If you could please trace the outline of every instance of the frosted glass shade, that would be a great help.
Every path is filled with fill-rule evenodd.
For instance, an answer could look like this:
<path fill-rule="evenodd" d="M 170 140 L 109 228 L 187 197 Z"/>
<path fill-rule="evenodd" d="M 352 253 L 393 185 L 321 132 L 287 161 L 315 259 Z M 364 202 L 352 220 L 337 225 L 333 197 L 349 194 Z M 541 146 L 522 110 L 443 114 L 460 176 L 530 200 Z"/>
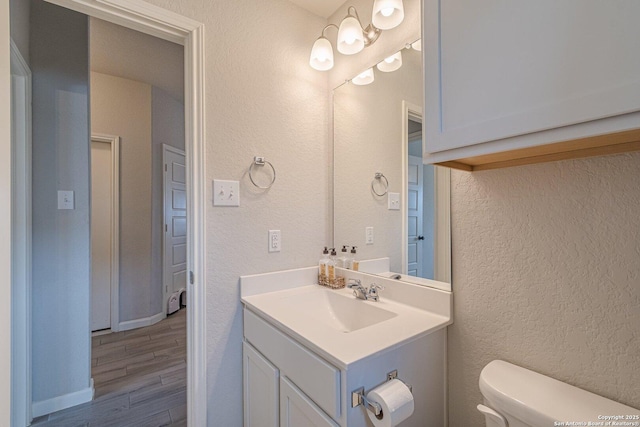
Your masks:
<path fill-rule="evenodd" d="M 373 82 L 374 80 L 374 73 L 373 68 L 369 68 L 351 80 L 356 85 L 367 85 Z"/>
<path fill-rule="evenodd" d="M 324 71 L 328 70 L 332 68 L 334 64 L 334 60 L 333 49 L 329 40 L 323 37 L 319 37 L 316 41 L 313 46 L 310 57 L 310 63 L 311 67 L 315 69 L 320 71 Z"/>
<path fill-rule="evenodd" d="M 402 0 L 375 0 L 372 13 L 372 22 L 374 26 L 380 29 L 385 30 L 391 29 L 397 27 L 404 20 L 404 9 Z"/>
<path fill-rule="evenodd" d="M 422 51 L 422 46 L 421 39 L 418 39 L 418 40 L 411 44 L 411 46 L 413 49 L 418 51 Z"/>
<path fill-rule="evenodd" d="M 340 25 L 337 40 L 337 48 L 340 53 L 347 55 L 355 54 L 363 50 L 364 46 L 364 37 L 362 28 L 358 20 L 352 16 L 347 16 Z"/>
<path fill-rule="evenodd" d="M 395 54 L 385 59 L 377 64 L 377 68 L 381 71 L 386 72 L 390 72 L 398 70 L 402 65 L 402 59 L 401 50 Z"/>

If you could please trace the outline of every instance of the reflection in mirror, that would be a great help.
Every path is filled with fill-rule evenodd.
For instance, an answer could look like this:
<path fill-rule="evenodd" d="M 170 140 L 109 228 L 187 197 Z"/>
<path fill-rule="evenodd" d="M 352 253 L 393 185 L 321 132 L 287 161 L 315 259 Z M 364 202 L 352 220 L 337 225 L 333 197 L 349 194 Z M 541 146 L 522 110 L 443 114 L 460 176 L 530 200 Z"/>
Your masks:
<path fill-rule="evenodd" d="M 373 83 L 363 86 L 346 83 L 334 90 L 334 242 L 338 248 L 344 245 L 357 246 L 357 258 L 360 262 L 360 271 L 388 276 L 411 282 L 451 290 L 450 285 L 443 286 L 428 279 L 450 283 L 449 170 L 422 163 L 422 63 L 421 52 L 414 49 L 402 49 L 402 67 L 392 72 L 382 72 L 376 67 Z"/>

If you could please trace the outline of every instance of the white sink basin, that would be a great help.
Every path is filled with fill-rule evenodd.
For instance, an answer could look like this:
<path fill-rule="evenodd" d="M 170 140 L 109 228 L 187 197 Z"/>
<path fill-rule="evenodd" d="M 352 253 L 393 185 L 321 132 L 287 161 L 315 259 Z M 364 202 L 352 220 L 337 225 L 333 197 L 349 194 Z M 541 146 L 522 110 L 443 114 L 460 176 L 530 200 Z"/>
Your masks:
<path fill-rule="evenodd" d="M 344 333 L 348 333 L 386 321 L 397 316 L 397 314 L 375 306 L 370 302 L 366 302 L 349 295 L 339 294 L 334 291 L 322 289 L 322 292 L 301 294 L 286 297 L 282 300 L 290 305 L 291 309 L 297 312 L 300 316 Z"/>

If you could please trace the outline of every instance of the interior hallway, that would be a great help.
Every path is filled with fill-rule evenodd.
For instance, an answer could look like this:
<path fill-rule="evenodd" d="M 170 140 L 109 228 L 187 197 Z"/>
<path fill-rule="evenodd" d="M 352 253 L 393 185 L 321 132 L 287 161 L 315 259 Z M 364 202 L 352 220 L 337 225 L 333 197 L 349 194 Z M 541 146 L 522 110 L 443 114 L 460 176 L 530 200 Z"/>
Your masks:
<path fill-rule="evenodd" d="M 95 396 L 93 401 L 35 419 L 32 424 L 39 427 L 114 426 L 186 426 L 186 307 L 182 309 L 158 323 L 148 327 L 92 337 L 92 376 L 94 380 Z"/>

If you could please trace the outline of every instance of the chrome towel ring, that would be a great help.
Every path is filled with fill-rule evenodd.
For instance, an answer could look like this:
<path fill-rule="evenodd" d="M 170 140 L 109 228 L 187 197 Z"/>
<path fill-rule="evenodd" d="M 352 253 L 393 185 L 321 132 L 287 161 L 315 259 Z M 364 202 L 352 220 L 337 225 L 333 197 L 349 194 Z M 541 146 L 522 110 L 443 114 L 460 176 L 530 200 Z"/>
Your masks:
<path fill-rule="evenodd" d="M 249 177 L 252 184 L 256 187 L 260 189 L 269 189 L 274 183 L 276 179 L 276 171 L 274 167 L 270 162 L 266 161 L 264 157 L 255 156 L 253 161 L 250 166 L 249 171 Z M 269 166 L 273 173 L 273 177 L 270 183 L 266 186 L 261 186 L 255 182 L 252 175 L 254 171 L 254 166 L 264 166 L 265 164 Z"/>
<path fill-rule="evenodd" d="M 371 189 L 374 194 L 380 197 L 381 197 L 387 194 L 388 190 L 389 183 L 388 180 L 383 173 L 379 172 L 376 172 L 374 178 L 371 183 Z M 382 184 L 384 188 L 384 192 L 380 193 L 376 192 L 375 186 L 376 180 L 379 180 Z M 381 181 L 384 180 L 384 182 Z"/>

